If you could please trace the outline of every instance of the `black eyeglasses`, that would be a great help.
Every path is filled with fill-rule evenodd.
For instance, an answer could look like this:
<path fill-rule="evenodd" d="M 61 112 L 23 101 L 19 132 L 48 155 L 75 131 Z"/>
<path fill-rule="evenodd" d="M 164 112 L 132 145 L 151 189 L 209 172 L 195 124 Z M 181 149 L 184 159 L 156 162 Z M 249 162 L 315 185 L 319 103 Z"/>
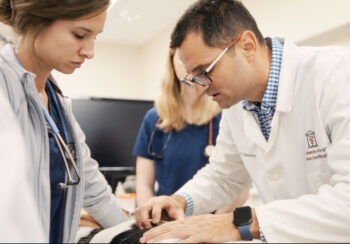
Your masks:
<path fill-rule="evenodd" d="M 154 158 L 161 159 L 163 158 L 163 154 L 167 148 L 168 146 L 168 144 L 172 135 L 172 129 L 169 133 L 166 141 L 163 147 L 160 151 L 161 152 L 156 152 L 152 151 L 152 146 L 151 146 L 154 139 L 155 134 L 157 130 L 157 128 L 156 126 L 152 133 L 149 142 L 148 147 L 148 151 L 149 155 L 153 157 Z"/>
<path fill-rule="evenodd" d="M 187 85 L 191 86 L 192 87 L 194 86 L 193 83 L 196 83 L 202 86 L 206 86 L 211 84 L 212 82 L 211 78 L 207 75 L 213 70 L 214 67 L 218 62 L 231 47 L 233 46 L 240 40 L 241 36 L 239 36 L 239 37 L 230 43 L 219 55 L 208 67 L 207 69 L 197 75 L 193 76 L 190 78 L 188 78 L 192 75 L 189 73 L 186 74 L 181 81 Z"/>

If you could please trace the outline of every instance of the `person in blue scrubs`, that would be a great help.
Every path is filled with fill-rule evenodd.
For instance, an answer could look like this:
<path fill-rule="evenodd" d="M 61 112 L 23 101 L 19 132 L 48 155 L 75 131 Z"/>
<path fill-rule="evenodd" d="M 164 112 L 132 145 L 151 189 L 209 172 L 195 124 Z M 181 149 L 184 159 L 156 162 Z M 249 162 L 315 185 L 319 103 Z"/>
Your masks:
<path fill-rule="evenodd" d="M 137 157 L 136 162 L 136 192 L 137 204 L 139 205 L 145 202 L 154 195 L 171 195 L 195 175 L 198 170 L 207 164 L 209 155 L 212 149 L 215 144 L 219 129 L 219 125 L 221 117 L 221 111 L 217 104 L 213 101 L 203 92 L 199 92 L 195 93 L 191 87 L 179 80 L 185 75 L 185 69 L 179 58 L 177 50 L 170 49 L 168 56 L 166 73 L 161 84 L 161 92 L 155 103 L 155 107 L 151 109 L 147 112 L 141 125 L 135 145 L 133 154 Z M 239 205 L 243 204 L 247 197 L 247 193 L 236 203 Z M 154 190 L 156 180 L 158 183 L 158 191 Z"/>

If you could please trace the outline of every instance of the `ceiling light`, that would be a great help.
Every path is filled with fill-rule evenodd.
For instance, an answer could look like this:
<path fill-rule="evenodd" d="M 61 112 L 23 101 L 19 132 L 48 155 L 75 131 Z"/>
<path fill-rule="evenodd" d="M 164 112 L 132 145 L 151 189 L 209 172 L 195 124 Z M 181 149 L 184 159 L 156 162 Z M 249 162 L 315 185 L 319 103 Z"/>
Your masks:
<path fill-rule="evenodd" d="M 110 4 L 108 8 L 109 11 L 114 5 L 115 5 L 118 0 L 111 0 Z"/>
<path fill-rule="evenodd" d="M 136 20 L 138 20 L 140 18 L 139 14 L 135 13 L 131 13 L 129 10 L 128 4 L 128 0 L 122 0 L 123 8 L 119 15 L 121 18 L 129 22 Z"/>

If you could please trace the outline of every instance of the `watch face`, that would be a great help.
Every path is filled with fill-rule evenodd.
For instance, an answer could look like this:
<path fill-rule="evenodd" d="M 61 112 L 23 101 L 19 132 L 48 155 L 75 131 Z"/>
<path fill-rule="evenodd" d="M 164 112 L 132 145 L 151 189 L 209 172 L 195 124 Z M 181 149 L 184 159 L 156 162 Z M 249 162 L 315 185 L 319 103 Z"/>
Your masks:
<path fill-rule="evenodd" d="M 237 226 L 247 225 L 251 224 L 252 221 L 251 208 L 247 206 L 248 207 L 244 207 L 236 208 L 234 212 L 234 224 Z"/>

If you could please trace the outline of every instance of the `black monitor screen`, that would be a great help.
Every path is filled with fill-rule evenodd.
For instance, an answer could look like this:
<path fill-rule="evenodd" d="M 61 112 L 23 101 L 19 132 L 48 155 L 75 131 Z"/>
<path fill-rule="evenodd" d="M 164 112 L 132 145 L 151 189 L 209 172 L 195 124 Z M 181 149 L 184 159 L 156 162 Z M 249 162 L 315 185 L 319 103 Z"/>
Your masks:
<path fill-rule="evenodd" d="M 134 167 L 136 158 L 132 156 L 132 152 L 139 129 L 145 114 L 149 109 L 153 107 L 153 101 L 126 100 L 118 99 L 87 98 L 89 99 L 73 99 L 73 112 L 77 120 L 86 136 L 86 142 L 90 148 L 92 157 L 98 161 L 100 167 Z"/>

